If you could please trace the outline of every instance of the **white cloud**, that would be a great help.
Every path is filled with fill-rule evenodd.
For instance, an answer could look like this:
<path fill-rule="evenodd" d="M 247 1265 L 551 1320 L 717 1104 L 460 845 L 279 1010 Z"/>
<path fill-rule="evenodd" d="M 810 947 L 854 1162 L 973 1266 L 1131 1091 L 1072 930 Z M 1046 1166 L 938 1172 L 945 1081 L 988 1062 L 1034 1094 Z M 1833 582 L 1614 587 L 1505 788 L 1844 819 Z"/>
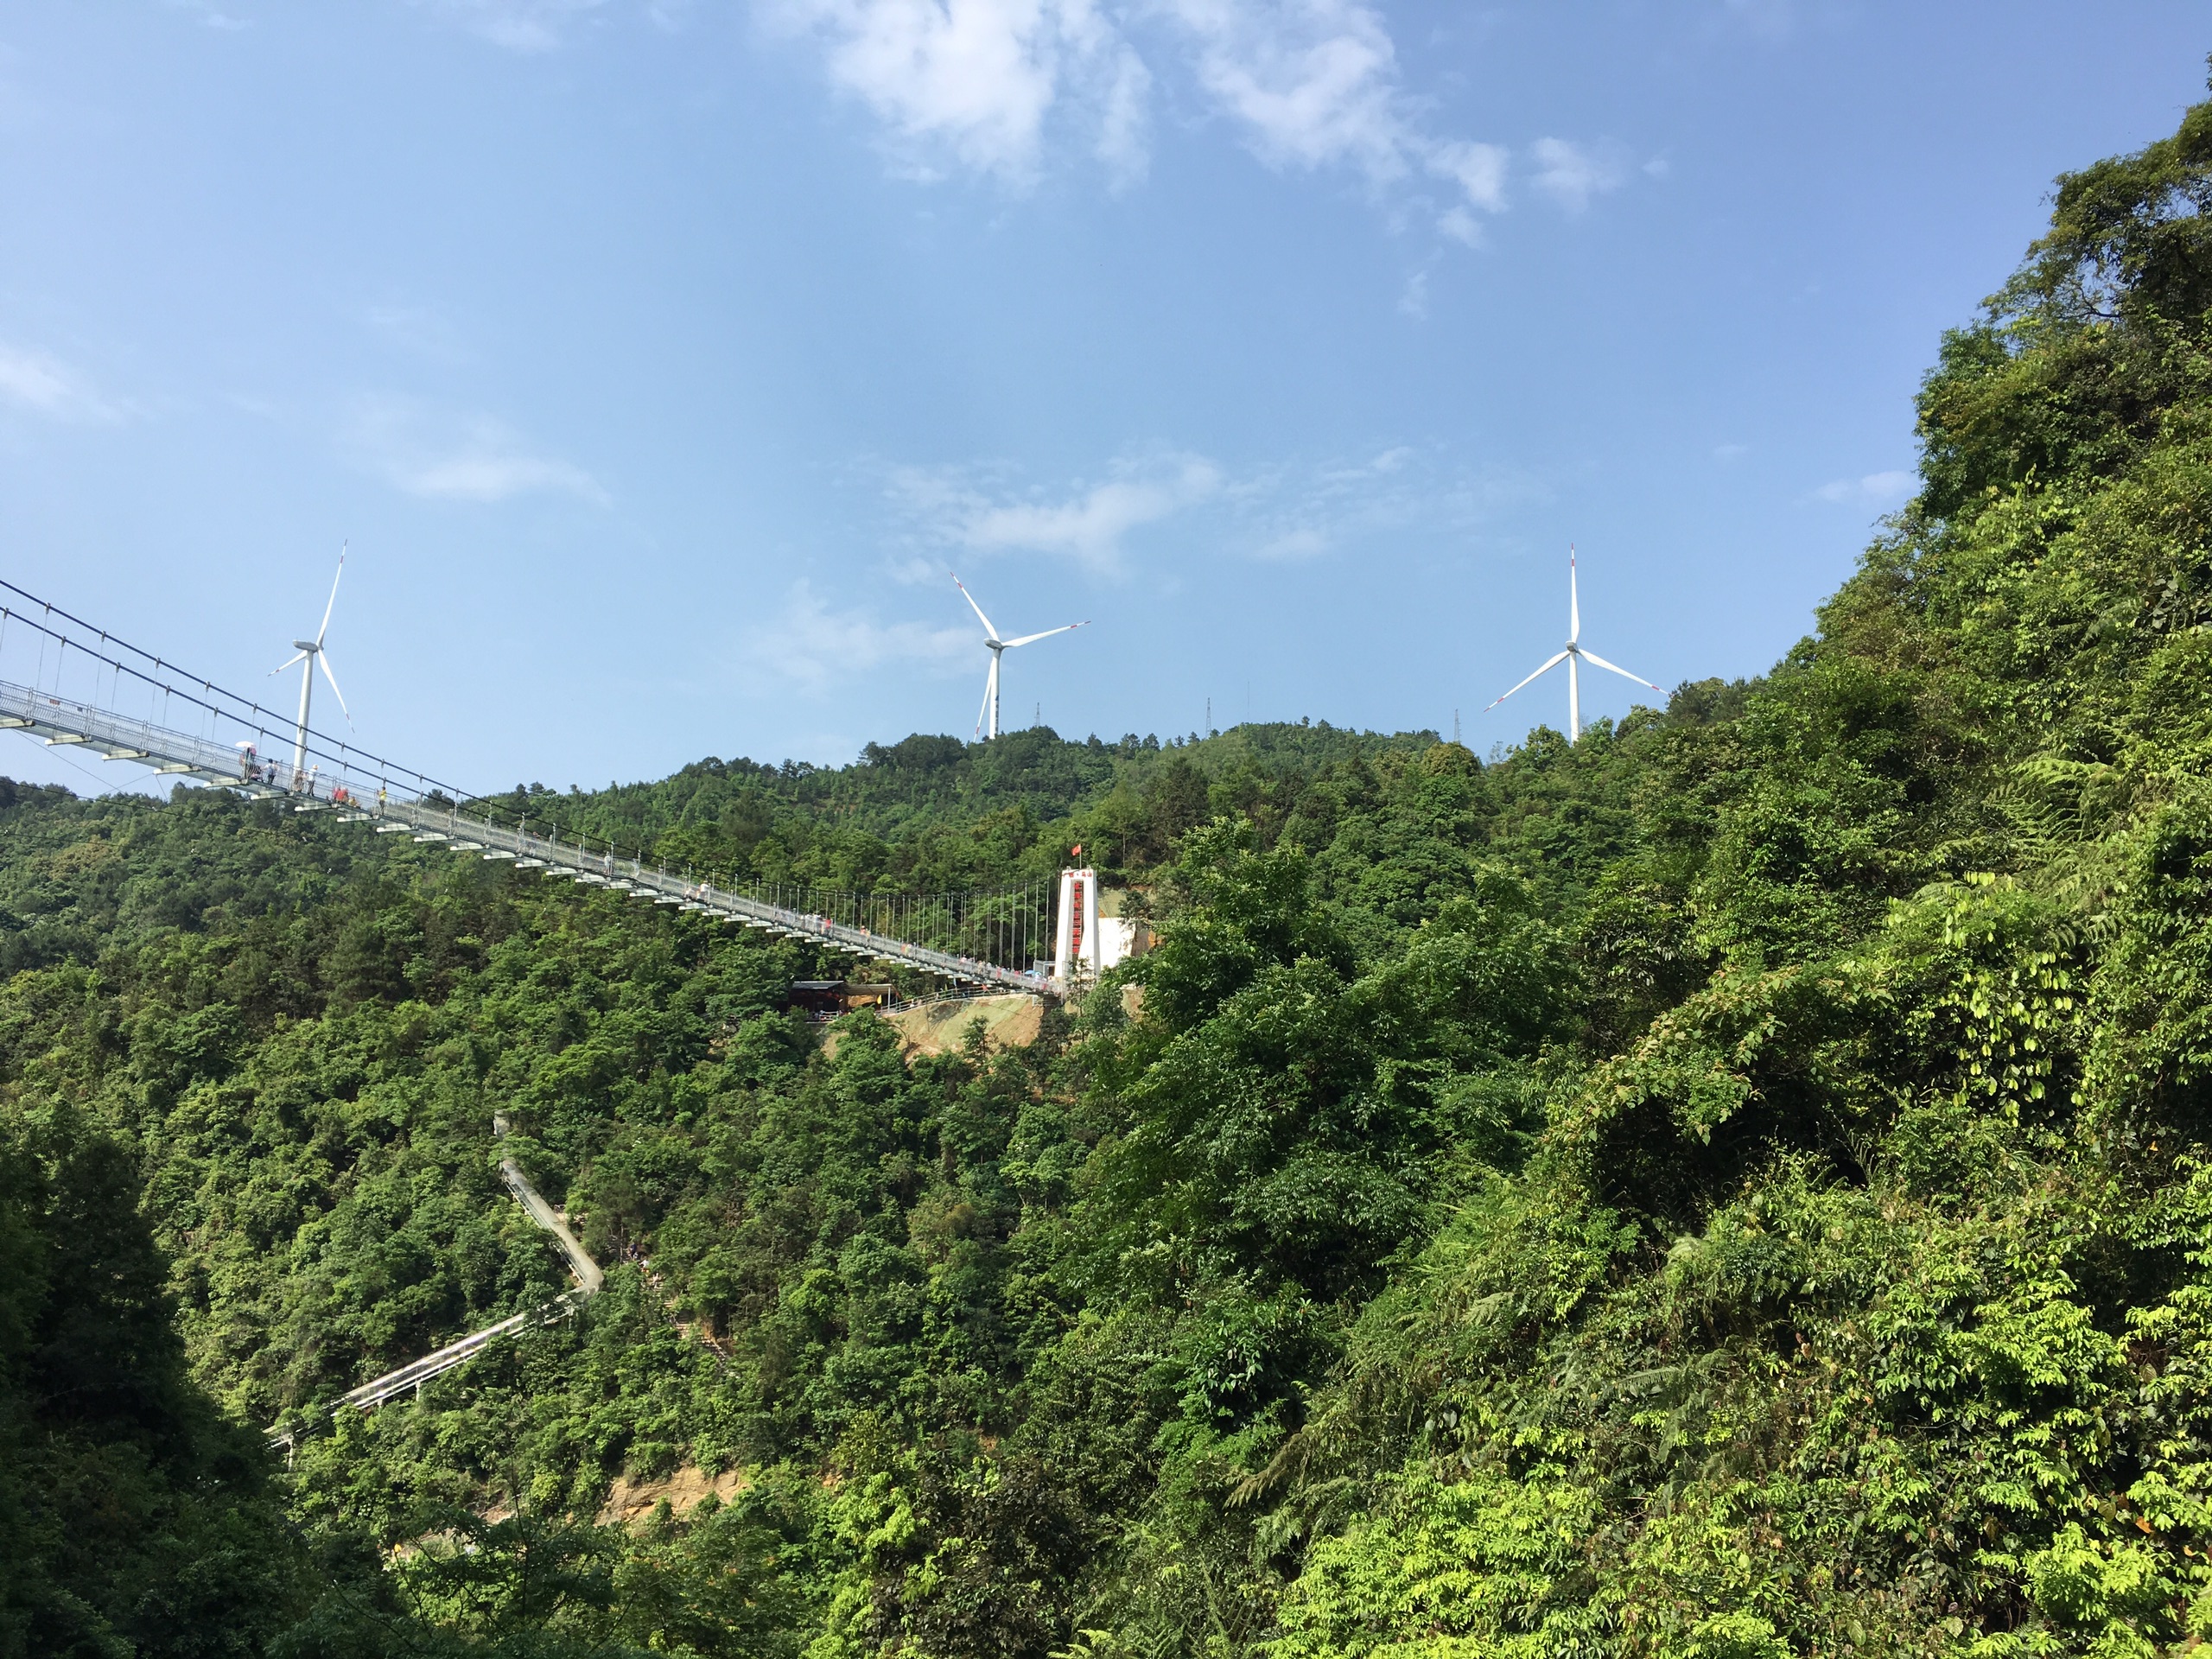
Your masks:
<path fill-rule="evenodd" d="M 607 491 L 588 472 L 570 463 L 534 453 L 517 432 L 487 415 L 446 415 L 404 398 L 371 398 L 361 403 L 346 435 L 346 445 L 359 463 L 404 493 L 423 498 L 494 503 L 531 493 L 567 494 L 601 507 L 611 504 Z"/>
<path fill-rule="evenodd" d="M 1438 226 L 1446 235 L 1471 245 L 1478 233 L 1470 209 L 1495 213 L 1504 209 L 1509 153 L 1498 145 L 1438 138 L 1422 130 L 1399 83 L 1395 45 L 1380 12 L 1352 0 L 1163 0 L 1165 10 L 1180 23 L 1197 48 L 1195 70 L 1201 88 L 1242 127 L 1256 153 L 1271 165 L 1313 169 L 1350 166 L 1378 188 L 1421 174 L 1453 184 L 1465 198 L 1438 213 Z"/>
<path fill-rule="evenodd" d="M 76 370 L 46 353 L 0 343 L 0 399 L 54 421 L 110 423 L 120 419 L 126 410 L 120 405 L 99 395 Z"/>
<path fill-rule="evenodd" d="M 1491 144 L 1457 141 L 1435 145 L 1427 151 L 1427 166 L 1432 174 L 1459 184 L 1471 205 L 1491 212 L 1503 211 L 1506 204 L 1504 190 L 1510 155 L 1504 148 Z"/>
<path fill-rule="evenodd" d="M 954 626 L 934 627 L 912 620 L 884 625 L 857 611 L 832 611 L 804 581 L 793 586 L 782 613 L 774 622 L 749 631 L 741 639 L 746 667 L 764 689 L 784 689 L 794 684 L 817 692 L 835 677 L 890 664 L 914 664 L 944 671 L 981 654 L 974 629 Z"/>
<path fill-rule="evenodd" d="M 865 105 L 884 129 L 887 149 L 899 172 L 927 181 L 959 169 L 1027 189 L 1044 174 L 1056 134 L 1077 134 L 1117 189 L 1142 178 L 1147 165 L 1154 70 L 1137 48 L 1143 32 L 1157 61 L 1182 60 L 1205 100 L 1235 124 L 1256 155 L 1274 168 L 1355 172 L 1375 192 L 1397 194 L 1393 215 L 1416 208 L 1444 238 L 1479 246 L 1482 215 L 1505 211 L 1515 155 L 1507 147 L 1435 133 L 1422 101 L 1404 91 L 1395 41 L 1382 10 L 1361 0 L 1147 0 L 1121 9 L 1108 0 L 753 0 L 767 24 L 821 42 L 831 83 Z M 412 0 L 478 35 L 518 53 L 549 53 L 609 0 Z M 1625 181 L 1631 164 L 1617 149 L 1546 137 L 1530 147 L 1530 183 L 1573 213 Z M 1668 164 L 1657 157 L 1643 169 L 1662 177 Z"/>
<path fill-rule="evenodd" d="M 758 0 L 770 22 L 823 41 L 831 82 L 863 102 L 882 125 L 898 165 L 921 178 L 957 168 L 1026 188 L 1043 173 L 1056 128 L 1080 132 L 1119 185 L 1144 172 L 1154 76 L 1125 18 L 1097 0 Z M 1308 170 L 1349 168 L 1376 190 L 1432 180 L 1450 187 L 1450 199 L 1428 206 L 1442 234 L 1472 245 L 1478 238 L 1477 213 L 1503 210 L 1511 154 L 1502 146 L 1436 136 L 1401 86 L 1396 48 L 1381 11 L 1357 0 L 1152 0 L 1133 16 L 1167 22 L 1167 34 L 1152 42 L 1187 65 L 1202 98 L 1230 119 L 1255 153 L 1271 166 Z"/>
<path fill-rule="evenodd" d="M 1200 455 L 1173 454 L 1117 462 L 1104 481 L 1077 485 L 1071 493 L 1055 498 L 1036 494 L 1014 499 L 995 498 L 963 474 L 906 469 L 893 478 L 893 493 L 907 515 L 933 543 L 982 554 L 1027 551 L 1067 557 L 1096 570 L 1116 570 L 1122 563 L 1123 541 L 1130 533 L 1212 499 L 1225 483 L 1220 467 Z"/>
<path fill-rule="evenodd" d="M 1328 532 L 1319 525 L 1307 524 L 1293 527 L 1280 533 L 1253 550 L 1253 556 L 1264 561 L 1286 562 L 1306 560 L 1318 557 L 1331 550 L 1332 543 Z"/>
<path fill-rule="evenodd" d="M 1816 499 L 1829 503 L 1849 504 L 1885 508 L 1898 505 L 1912 495 L 1918 485 L 1916 476 L 1910 472 L 1892 470 L 1867 474 L 1855 480 L 1834 480 L 1812 492 Z"/>
<path fill-rule="evenodd" d="M 772 0 L 770 16 L 784 26 L 826 39 L 830 77 L 839 87 L 861 99 L 889 130 L 902 162 L 925 174 L 942 158 L 1017 186 L 1030 183 L 1039 171 L 1046 119 L 1056 103 L 1066 102 L 1087 120 L 1094 149 L 1119 180 L 1134 177 L 1144 168 L 1149 75 L 1139 56 L 1091 0 Z"/>
<path fill-rule="evenodd" d="M 532 54 L 552 51 L 563 43 L 567 26 L 579 16 L 600 9 L 605 0 L 417 0 L 486 41 L 512 51 Z"/>
<path fill-rule="evenodd" d="M 1218 105 L 1243 124 L 1259 154 L 1271 162 L 1313 168 L 1344 163 L 1356 165 L 1378 181 L 1396 179 L 1408 171 L 1407 132 L 1399 111 L 1395 46 L 1381 17 L 1370 7 L 1334 0 L 1166 0 L 1166 10 L 1188 29 L 1198 47 L 1196 70 L 1200 83 Z"/>
<path fill-rule="evenodd" d="M 1359 461 L 1304 469 L 1283 469 L 1236 491 L 1237 527 L 1225 540 L 1253 558 L 1271 561 L 1308 560 L 1353 547 L 1395 544 L 1409 536 L 1460 535 L 1478 530 L 1499 514 L 1543 497 L 1542 488 L 1523 475 L 1488 468 L 1453 467 L 1432 451 L 1398 444 Z"/>
<path fill-rule="evenodd" d="M 1431 272 L 1427 266 L 1424 266 L 1410 273 L 1400 296 L 1397 308 L 1402 314 L 1416 320 L 1426 319 L 1428 309 L 1428 288 Z"/>
<path fill-rule="evenodd" d="M 1715 447 L 1713 451 L 1713 459 L 1724 464 L 1732 463 L 1741 459 L 1749 453 L 1749 446 L 1739 442 L 1725 442 Z"/>
<path fill-rule="evenodd" d="M 1470 248 L 1482 246 L 1482 229 L 1478 220 L 1463 207 L 1455 205 L 1437 216 L 1436 227 L 1440 233 Z"/>
<path fill-rule="evenodd" d="M 1274 562 L 1313 559 L 1408 535 L 1465 534 L 1544 494 L 1532 480 L 1494 468 L 1453 467 L 1433 451 L 1402 443 L 1347 460 L 1259 467 L 1240 474 L 1202 455 L 1167 451 L 1122 458 L 1103 480 L 1082 480 L 1053 491 L 1009 487 L 1002 472 L 982 468 L 903 469 L 891 475 L 889 494 L 910 554 L 893 568 L 902 580 L 942 582 L 947 554 L 1039 553 L 1065 557 L 1096 572 L 1116 574 L 1128 563 L 1139 532 L 1147 531 L 1179 556 L 1229 556 Z"/>
<path fill-rule="evenodd" d="M 1569 213 L 1583 212 L 1593 196 L 1615 189 L 1624 181 L 1625 168 L 1619 156 L 1608 147 L 1593 147 L 1554 137 L 1539 138 L 1530 149 L 1535 168 L 1531 182 Z"/>

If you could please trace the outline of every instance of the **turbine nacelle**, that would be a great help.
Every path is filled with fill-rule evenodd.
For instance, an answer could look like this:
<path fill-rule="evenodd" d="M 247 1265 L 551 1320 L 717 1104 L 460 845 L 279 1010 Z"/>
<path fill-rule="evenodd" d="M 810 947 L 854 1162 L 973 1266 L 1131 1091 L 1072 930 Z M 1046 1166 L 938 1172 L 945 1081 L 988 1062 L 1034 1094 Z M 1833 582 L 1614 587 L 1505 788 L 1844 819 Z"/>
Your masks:
<path fill-rule="evenodd" d="M 302 665 L 302 680 L 296 734 L 294 763 L 295 787 L 306 776 L 309 715 L 315 673 L 319 668 L 351 727 L 350 709 L 346 706 L 323 643 L 334 608 L 335 597 L 342 575 L 346 550 L 342 546 L 333 585 L 317 633 L 312 640 L 296 639 L 292 642 L 296 655 L 271 671 L 272 675 L 281 673 L 297 664 Z"/>
<path fill-rule="evenodd" d="M 1580 625 L 1579 591 L 1574 549 L 1570 545 L 1570 632 L 1563 648 L 1520 682 L 1484 708 L 1486 713 L 1563 662 L 1567 665 L 1569 692 L 1569 741 L 1579 741 L 1580 728 L 1579 698 L 1579 665 L 1585 662 L 1616 674 L 1663 694 L 1663 689 L 1579 646 Z"/>
<path fill-rule="evenodd" d="M 1001 669 L 1003 652 L 1088 625 L 1087 620 L 1012 639 L 1000 639 L 993 623 L 955 573 L 949 573 L 984 628 L 984 644 L 992 655 L 976 731 L 978 736 L 994 740 L 999 734 Z"/>

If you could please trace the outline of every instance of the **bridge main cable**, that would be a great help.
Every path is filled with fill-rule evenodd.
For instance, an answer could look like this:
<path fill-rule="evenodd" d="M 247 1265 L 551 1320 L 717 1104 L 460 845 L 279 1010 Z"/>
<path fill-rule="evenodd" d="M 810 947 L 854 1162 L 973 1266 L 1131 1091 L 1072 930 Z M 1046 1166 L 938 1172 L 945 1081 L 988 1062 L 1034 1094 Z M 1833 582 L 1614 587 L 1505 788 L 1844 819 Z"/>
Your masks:
<path fill-rule="evenodd" d="M 705 913 L 858 957 L 906 965 L 957 982 L 1039 994 L 1053 988 L 1046 979 L 989 962 L 919 945 L 808 912 L 780 906 L 621 857 L 611 849 L 597 852 L 420 795 L 395 794 L 376 775 L 347 769 L 307 776 L 288 789 L 244 776 L 238 747 L 14 683 L 0 681 L 0 730 L 14 729 L 53 747 L 82 747 L 108 760 L 135 762 L 164 775 L 235 791 L 250 798 L 283 799 L 296 811 L 334 811 L 345 822 L 375 823 L 377 833 L 408 833 L 416 841 L 620 892 L 690 912 Z"/>

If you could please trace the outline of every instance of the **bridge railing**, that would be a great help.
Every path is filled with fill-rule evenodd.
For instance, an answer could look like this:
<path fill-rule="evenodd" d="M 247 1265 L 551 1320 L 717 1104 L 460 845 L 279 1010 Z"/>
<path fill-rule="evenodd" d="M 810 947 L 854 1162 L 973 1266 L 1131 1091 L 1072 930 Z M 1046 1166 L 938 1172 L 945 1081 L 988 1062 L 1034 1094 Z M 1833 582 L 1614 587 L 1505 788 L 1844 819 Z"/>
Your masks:
<path fill-rule="evenodd" d="M 782 906 L 652 867 L 639 860 L 562 842 L 555 834 L 541 834 L 471 815 L 458 806 L 397 799 L 355 798 L 341 804 L 319 799 L 316 804 L 343 804 L 358 816 L 378 819 L 379 830 L 407 830 L 418 841 L 446 843 L 451 848 L 637 896 L 653 903 L 715 914 L 765 931 L 810 941 L 849 955 L 901 964 L 959 982 L 1027 990 L 1046 990 L 1047 982 L 1035 976 L 982 959 L 918 944 L 815 913 Z"/>
<path fill-rule="evenodd" d="M 415 839 L 609 889 L 813 943 L 849 955 L 901 964 L 960 982 L 1023 989 L 1047 988 L 1039 977 L 982 958 L 918 944 L 822 914 L 777 905 L 559 838 L 558 834 L 505 825 L 459 806 L 392 788 L 373 775 L 316 769 L 272 779 L 269 763 L 243 747 L 0 681 L 0 729 L 14 729 L 56 747 L 82 747 L 107 760 L 135 761 L 159 773 L 231 788 L 257 798 L 285 799 L 296 810 L 334 810 L 351 822 L 373 822 L 379 831 L 406 831 Z"/>
<path fill-rule="evenodd" d="M 169 727 L 10 682 L 0 681 L 0 730 L 16 730 L 50 747 L 80 750 L 107 760 L 132 761 L 162 775 L 232 788 L 253 797 L 292 796 L 327 801 L 335 794 L 353 798 L 382 791 L 389 798 L 416 798 L 416 791 L 394 789 L 374 771 L 336 757 L 329 765 L 318 757 L 302 772 L 266 757 L 255 737 L 229 741 Z M 212 721 L 208 722 L 237 728 L 235 722 Z"/>

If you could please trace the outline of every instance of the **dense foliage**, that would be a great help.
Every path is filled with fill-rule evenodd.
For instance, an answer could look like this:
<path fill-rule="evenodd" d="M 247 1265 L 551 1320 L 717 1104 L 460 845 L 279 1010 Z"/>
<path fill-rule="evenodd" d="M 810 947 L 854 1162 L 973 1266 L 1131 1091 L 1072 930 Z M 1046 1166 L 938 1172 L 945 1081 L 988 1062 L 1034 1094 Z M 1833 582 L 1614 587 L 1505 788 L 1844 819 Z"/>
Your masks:
<path fill-rule="evenodd" d="M 901 890 L 1035 875 L 1083 842 L 1152 909 L 1161 942 L 1019 1049 L 908 1058 L 870 1016 L 820 1034 L 781 1007 L 800 949 L 226 798 L 92 802 L 13 791 L 0 810 L 0 1645 L 6 1652 L 594 1653 L 1121 1656 L 2153 1653 L 2212 1637 L 2212 104 L 2165 142 L 2061 181 L 2050 232 L 1979 322 L 1948 339 L 1920 397 L 1924 486 L 1783 664 L 1756 684 L 1700 683 L 1572 746 L 1547 730 L 1487 766 L 1458 745 L 1285 726 L 1173 744 L 912 739 L 835 772 L 708 762 L 663 784 L 510 804 L 724 872 Z M 493 1111 L 516 1154 L 613 1269 L 595 1302 L 366 1417 L 327 1405 L 359 1378 L 555 1291 L 561 1262 L 498 1182 Z M 603 1505 L 638 1491 L 669 1496 L 634 1524 Z M 299 1430 L 287 1467 L 253 1430 Z"/>

